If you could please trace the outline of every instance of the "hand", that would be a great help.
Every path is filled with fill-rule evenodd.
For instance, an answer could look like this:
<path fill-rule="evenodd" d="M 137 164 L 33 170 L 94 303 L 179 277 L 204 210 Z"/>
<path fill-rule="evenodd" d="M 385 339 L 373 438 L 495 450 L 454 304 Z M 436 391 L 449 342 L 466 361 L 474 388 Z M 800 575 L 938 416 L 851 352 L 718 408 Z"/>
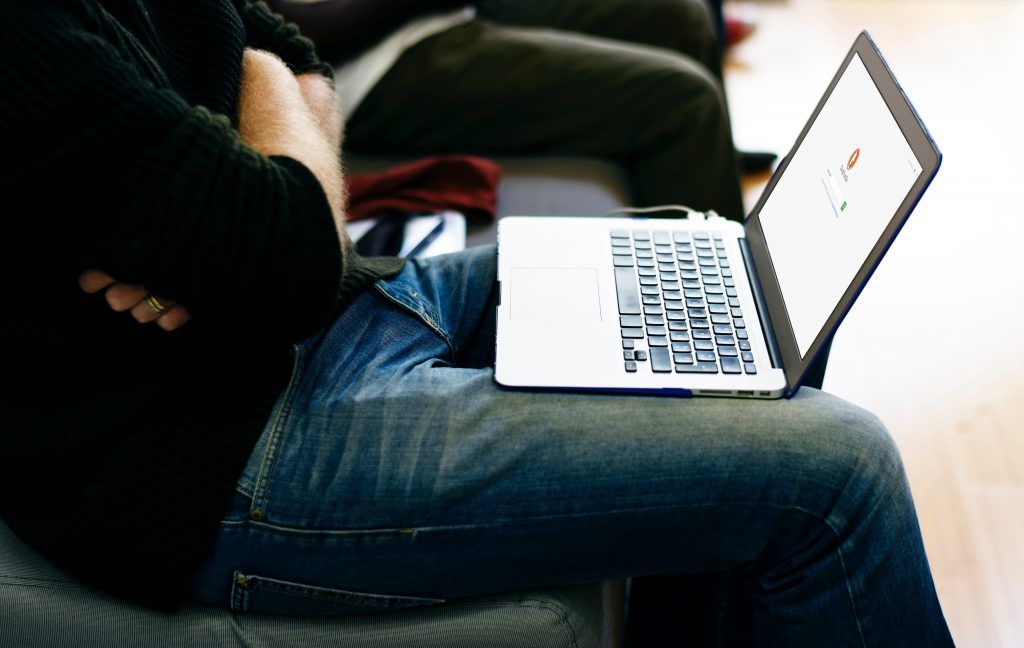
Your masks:
<path fill-rule="evenodd" d="M 169 308 L 164 313 L 158 313 L 145 299 L 150 294 L 143 285 L 121 283 L 103 272 L 96 270 L 88 270 L 79 276 L 79 287 L 90 295 L 105 289 L 105 299 L 112 309 L 118 312 L 130 310 L 133 317 L 140 323 L 145 324 L 155 321 L 159 327 L 167 331 L 178 329 L 190 320 L 190 314 L 182 305 L 154 296 L 161 303 Z"/>

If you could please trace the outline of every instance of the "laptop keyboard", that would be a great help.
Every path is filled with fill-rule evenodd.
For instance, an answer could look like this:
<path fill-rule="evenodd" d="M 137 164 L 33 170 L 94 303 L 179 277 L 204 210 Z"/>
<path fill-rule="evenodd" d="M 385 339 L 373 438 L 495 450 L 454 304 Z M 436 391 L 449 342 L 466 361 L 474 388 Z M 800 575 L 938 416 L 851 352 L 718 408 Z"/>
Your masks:
<path fill-rule="evenodd" d="M 715 374 L 757 374 L 756 367 L 725 244 L 720 233 L 680 231 L 611 230 L 611 239 L 625 372 L 635 373 L 648 364 L 654 373 Z"/>

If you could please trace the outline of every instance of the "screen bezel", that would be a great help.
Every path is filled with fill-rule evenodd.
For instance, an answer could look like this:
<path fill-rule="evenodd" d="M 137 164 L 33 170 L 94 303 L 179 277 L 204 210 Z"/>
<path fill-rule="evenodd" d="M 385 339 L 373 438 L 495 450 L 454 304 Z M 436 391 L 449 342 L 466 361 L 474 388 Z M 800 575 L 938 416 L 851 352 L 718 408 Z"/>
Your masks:
<path fill-rule="evenodd" d="M 936 174 L 941 163 L 941 153 L 867 31 L 863 31 L 857 38 L 789 153 L 780 164 L 745 223 L 746 234 L 781 356 L 787 383 L 787 395 L 794 394 L 826 342 L 839 325 Z M 806 353 L 801 355 L 759 220 L 761 211 L 823 108 L 856 54 L 859 57 L 921 165 L 922 172 L 897 210 Z"/>

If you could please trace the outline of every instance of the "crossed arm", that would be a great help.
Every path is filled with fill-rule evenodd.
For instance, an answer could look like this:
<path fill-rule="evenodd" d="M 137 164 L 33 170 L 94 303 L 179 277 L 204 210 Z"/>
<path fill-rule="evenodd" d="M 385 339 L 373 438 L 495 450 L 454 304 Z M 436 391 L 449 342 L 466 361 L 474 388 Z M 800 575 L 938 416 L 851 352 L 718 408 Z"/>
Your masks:
<path fill-rule="evenodd" d="M 280 58 L 267 52 L 247 48 L 243 55 L 242 82 L 239 100 L 239 135 L 244 142 L 262 155 L 290 157 L 304 164 L 318 180 L 326 195 L 340 237 L 344 237 L 344 214 L 346 198 L 340 161 L 342 122 L 333 89 L 326 78 L 316 73 L 293 75 Z M 144 285 L 123 283 L 99 269 L 90 269 L 79 275 L 79 287 L 89 294 L 105 291 L 106 302 L 117 312 L 129 311 L 139 323 L 155 323 L 166 331 L 176 330 L 188 322 L 191 316 L 184 305 L 155 296 L 167 309 L 160 312 L 147 302 L 148 291 Z"/>

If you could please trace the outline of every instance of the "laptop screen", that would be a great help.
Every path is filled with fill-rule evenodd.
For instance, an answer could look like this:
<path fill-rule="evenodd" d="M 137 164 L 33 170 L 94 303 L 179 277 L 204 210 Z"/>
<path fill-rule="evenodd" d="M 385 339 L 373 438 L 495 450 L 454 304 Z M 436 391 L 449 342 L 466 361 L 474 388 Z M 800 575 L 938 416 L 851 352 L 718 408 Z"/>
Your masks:
<path fill-rule="evenodd" d="M 809 349 L 922 172 L 922 167 L 859 56 L 855 54 L 767 201 L 760 210 L 760 224 L 801 355 L 805 358 Z"/>

